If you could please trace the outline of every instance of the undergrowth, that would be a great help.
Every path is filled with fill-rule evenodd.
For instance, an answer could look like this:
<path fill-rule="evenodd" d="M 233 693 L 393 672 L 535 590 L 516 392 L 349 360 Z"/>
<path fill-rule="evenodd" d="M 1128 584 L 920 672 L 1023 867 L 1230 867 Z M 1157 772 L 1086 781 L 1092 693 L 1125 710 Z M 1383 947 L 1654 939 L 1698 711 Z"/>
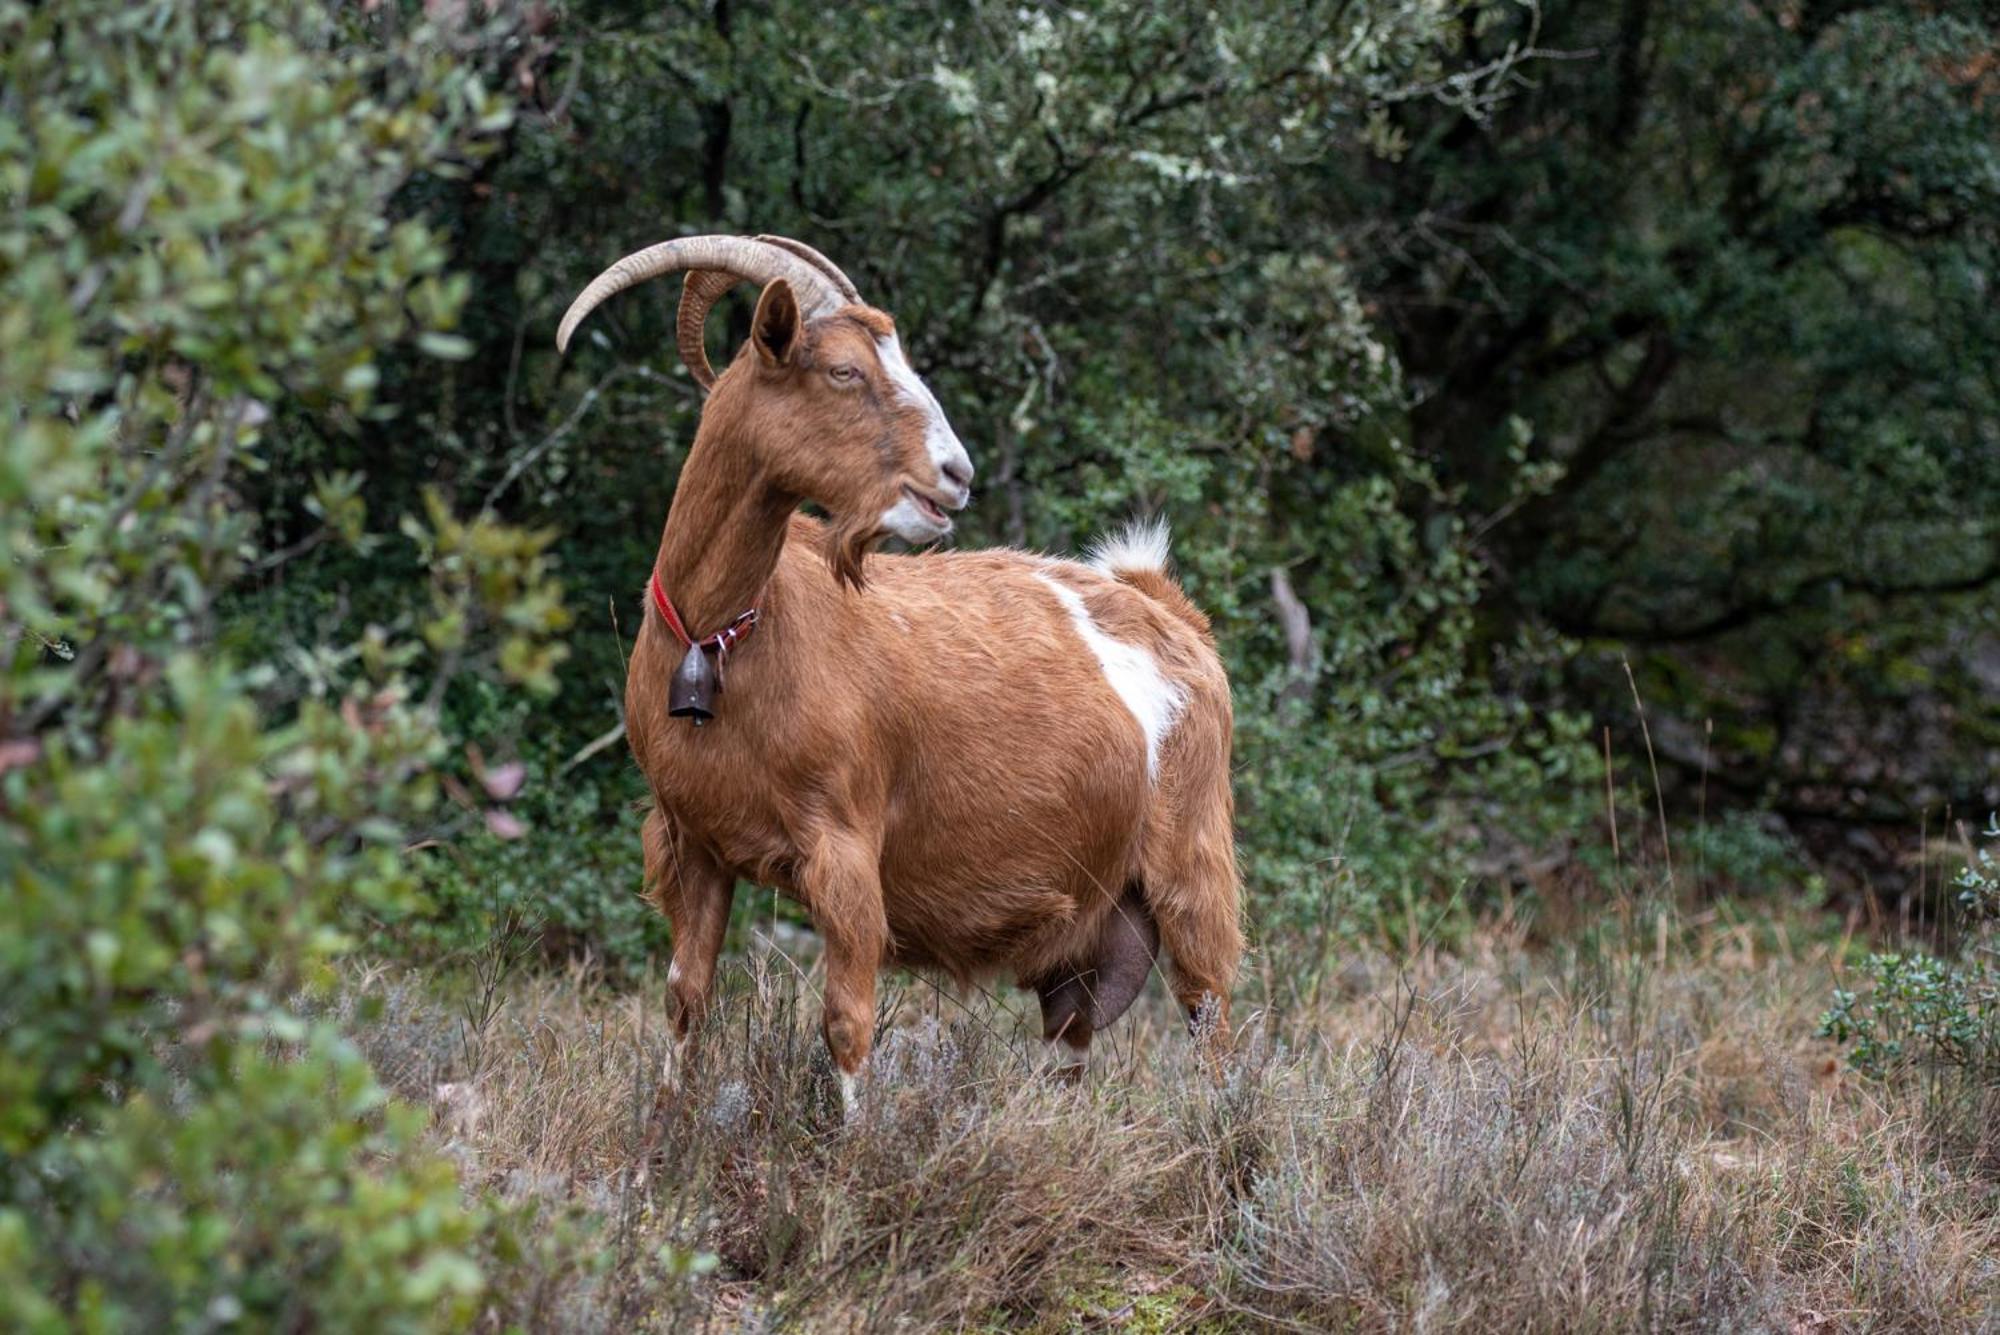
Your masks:
<path fill-rule="evenodd" d="M 947 992 L 910 980 L 884 1002 L 880 1050 L 855 1118 L 842 1119 L 817 1035 L 817 970 L 766 941 L 734 962 L 699 1057 L 662 1084 L 668 1045 L 654 999 L 609 987 L 587 967 L 504 977 L 485 1009 L 440 1002 L 437 985 L 385 968 L 348 976 L 341 995 L 350 1028 L 391 1086 L 434 1111 L 432 1136 L 459 1164 L 467 1190 L 504 1203 L 488 1240 L 508 1280 L 487 1298 L 491 1328 L 873 1329 L 1973 1329 L 2000 1319 L 1995 1131 L 1970 1121 L 1942 1139 L 1915 1086 L 1851 1074 L 1812 1029 L 1843 944 L 1796 930 L 1625 905 L 1561 952 L 1530 950 L 1521 931 L 1490 923 L 1456 949 L 1364 958 L 1310 1000 L 1245 1010 L 1238 1052 L 1218 1081 L 1202 1070 L 1159 989 L 1094 1055 L 1091 1080 L 1075 1088 L 1054 1079 L 1014 996 Z"/>

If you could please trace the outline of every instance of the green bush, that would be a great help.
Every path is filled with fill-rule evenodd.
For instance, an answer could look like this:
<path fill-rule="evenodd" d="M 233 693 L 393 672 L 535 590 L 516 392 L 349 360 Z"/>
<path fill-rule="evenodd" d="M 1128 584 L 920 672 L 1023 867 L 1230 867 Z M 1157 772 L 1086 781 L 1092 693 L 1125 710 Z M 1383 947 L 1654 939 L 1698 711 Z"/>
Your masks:
<path fill-rule="evenodd" d="M 2000 861 L 1993 855 L 2000 828 L 1990 816 L 1982 846 L 1971 849 L 1954 883 L 1956 915 L 1941 926 L 1940 955 L 1918 949 L 1871 953 L 1862 964 L 1863 985 L 1837 988 L 1819 1026 L 1820 1035 L 1843 1045 L 1852 1068 L 1872 1079 L 1915 1090 L 1921 1095 L 1922 1129 L 1929 1143 L 1952 1165 L 1985 1182 L 2000 1180 Z"/>
<path fill-rule="evenodd" d="M 497 925 L 517 919 L 546 961 L 593 957 L 620 981 L 640 982 L 666 951 L 669 935 L 665 918 L 641 896 L 643 872 L 635 803 L 643 792 L 641 780 L 624 765 L 598 767 L 610 773 L 561 773 L 558 757 L 536 757 L 527 762 L 523 791 L 511 808 L 520 830 L 472 831 L 429 859 L 424 879 L 425 901 L 422 910 L 395 925 L 396 950 L 420 958 L 454 957 L 485 950 Z M 615 758 L 625 759 L 621 741 Z"/>
<path fill-rule="evenodd" d="M 1989 843 L 1972 851 L 1952 884 L 1964 934 L 1956 960 L 1945 960 L 1919 950 L 1871 953 L 1862 964 L 1867 990 L 1838 989 L 1820 1024 L 1820 1034 L 1846 1046 L 1851 1064 L 1865 1074 L 1882 1078 L 1913 1069 L 1959 1075 L 1971 1083 L 2000 1091 L 2000 904 L 2000 860 L 1994 857 L 1993 841 L 2000 840 L 2000 826 L 1990 821 L 1984 836 Z"/>
<path fill-rule="evenodd" d="M 1838 988 L 1820 1026 L 1821 1034 L 1847 1046 L 1854 1068 L 1873 1076 L 1883 1076 L 1909 1066 L 1958 1068 L 1979 1079 L 2000 1081 L 2000 974 L 1983 958 L 1961 966 L 1918 951 L 1870 953 L 1861 967 L 1869 989 L 1864 993 Z"/>
<path fill-rule="evenodd" d="M 0 1319 L 24 1328 L 192 1329 L 246 1323 L 267 1328 L 412 1329 L 465 1323 L 484 1284 L 476 1251 L 484 1223 L 464 1206 L 451 1166 L 416 1147 L 425 1115 L 387 1102 L 366 1062 L 324 1028 L 315 1026 L 301 1054 L 272 1057 L 245 1045 L 218 1045 L 229 1065 L 209 1072 L 215 1083 L 142 1086 L 99 1118 L 52 1143 L 37 1158 L 34 1179 L 12 1184 L 13 1206 L 0 1214 Z"/>
<path fill-rule="evenodd" d="M 447 837 L 481 811 L 449 774 L 462 747 L 441 706 L 453 680 L 550 690 L 566 616 L 546 551 L 552 535 L 456 516 L 438 495 L 402 521 L 410 565 L 430 582 L 391 619 L 302 643 L 224 635 L 218 599 L 273 578 L 310 547 L 383 550 L 355 478 L 328 472 L 312 484 L 307 535 L 289 542 L 244 498 L 283 441 L 381 416 L 376 356 L 400 342 L 444 358 L 464 352 L 452 329 L 466 286 L 446 275 L 440 234 L 393 202 L 418 174 L 457 171 L 507 119 L 507 108 L 439 34 L 315 5 L 243 0 L 203 5 L 0 5 L 0 422 L 0 922 L 0 1326 L 150 1330 L 222 1325 L 385 1329 L 465 1322 L 483 1282 L 473 1258 L 482 1223 L 445 1165 L 417 1147 L 418 1116 L 389 1102 L 365 1062 L 305 1004 L 361 923 L 406 911 L 420 898 L 406 846 Z"/>

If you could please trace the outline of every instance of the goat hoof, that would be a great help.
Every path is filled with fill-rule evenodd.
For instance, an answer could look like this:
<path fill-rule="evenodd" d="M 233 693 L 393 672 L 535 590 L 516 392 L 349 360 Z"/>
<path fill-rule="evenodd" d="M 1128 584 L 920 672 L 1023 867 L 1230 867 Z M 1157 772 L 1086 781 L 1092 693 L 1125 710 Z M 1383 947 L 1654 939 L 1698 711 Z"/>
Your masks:
<path fill-rule="evenodd" d="M 679 1095 L 688 1073 L 690 1037 L 670 1040 L 663 1057 L 659 1088 L 663 1098 Z"/>
<path fill-rule="evenodd" d="M 840 1071 L 837 1075 L 843 1127 L 851 1127 L 859 1121 L 862 1115 L 861 1079 L 858 1075 Z"/>

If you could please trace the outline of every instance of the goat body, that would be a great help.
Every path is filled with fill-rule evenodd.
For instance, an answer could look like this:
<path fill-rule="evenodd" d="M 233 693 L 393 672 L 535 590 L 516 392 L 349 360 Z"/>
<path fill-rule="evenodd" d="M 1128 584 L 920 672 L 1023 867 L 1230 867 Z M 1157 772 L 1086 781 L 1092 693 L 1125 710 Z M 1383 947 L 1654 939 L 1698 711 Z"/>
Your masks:
<path fill-rule="evenodd" d="M 1012 551 L 871 556 L 865 591 L 838 584 L 822 559 L 823 525 L 797 515 L 774 570 L 756 640 L 727 665 L 721 718 L 699 729 L 666 717 L 665 686 L 681 648 L 651 617 L 629 665 L 627 708 L 631 746 L 657 797 L 646 840 L 654 895 L 670 917 L 683 917 L 675 861 L 772 886 L 800 900 L 831 939 L 875 944 L 882 962 L 942 970 L 961 980 L 1002 970 L 1045 993 L 1088 973 L 1123 948 L 1108 933 L 1150 939 L 1153 927 L 1123 905 L 1130 886 L 1163 932 L 1185 991 L 1223 996 L 1240 947 L 1230 846 L 1228 685 L 1200 615 L 1158 570 L 1117 573 Z M 1078 625 L 1077 606 L 1098 635 L 1152 665 L 1125 689 L 1153 694 L 1135 711 Z M 1074 1019 L 1063 1035 L 1080 1049 L 1089 1035 Z M 833 871 L 863 863 L 873 874 Z"/>
<path fill-rule="evenodd" d="M 1206 1002 L 1218 1012 L 1210 1034 L 1226 1042 L 1228 992 L 1241 950 L 1229 780 L 1230 690 L 1205 619 L 1166 572 L 1166 530 L 1136 530 L 1086 564 L 1013 550 L 870 554 L 885 533 L 922 543 L 943 535 L 970 494 L 971 464 L 936 401 L 905 361 L 890 317 L 852 299 L 852 285 L 818 251 L 778 238 L 689 238 L 625 258 L 589 287 L 564 320 L 564 336 L 604 296 L 659 272 L 711 264 L 691 274 L 683 304 L 683 358 L 713 391 L 675 493 L 653 572 L 696 637 L 758 606 L 757 633 L 725 656 L 715 718 L 699 727 L 668 715 L 668 684 L 685 648 L 659 615 L 647 614 L 628 668 L 628 741 L 655 798 L 643 832 L 648 892 L 674 926 L 670 1000 L 678 1033 L 690 1036 L 705 1013 L 737 879 L 772 885 L 803 903 L 827 942 L 825 1038 L 843 1075 L 858 1074 L 872 1045 L 877 971 L 893 963 L 966 978 L 1005 971 L 1041 995 L 1046 1033 L 1078 1052 L 1133 999 L 1164 946 L 1176 995 L 1192 1016 Z M 700 347 L 700 317 L 733 275 L 767 281 L 745 350 L 715 378 Z M 802 499 L 824 507 L 826 522 L 796 513 Z"/>

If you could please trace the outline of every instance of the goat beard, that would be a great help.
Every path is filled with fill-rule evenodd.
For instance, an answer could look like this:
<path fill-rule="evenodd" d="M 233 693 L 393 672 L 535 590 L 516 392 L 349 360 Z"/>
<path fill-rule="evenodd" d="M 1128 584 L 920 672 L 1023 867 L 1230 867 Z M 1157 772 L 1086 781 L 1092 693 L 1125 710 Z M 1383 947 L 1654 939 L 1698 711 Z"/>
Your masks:
<path fill-rule="evenodd" d="M 876 518 L 850 518 L 829 524 L 824 540 L 824 553 L 836 582 L 858 591 L 866 587 L 862 561 L 885 533 Z"/>

